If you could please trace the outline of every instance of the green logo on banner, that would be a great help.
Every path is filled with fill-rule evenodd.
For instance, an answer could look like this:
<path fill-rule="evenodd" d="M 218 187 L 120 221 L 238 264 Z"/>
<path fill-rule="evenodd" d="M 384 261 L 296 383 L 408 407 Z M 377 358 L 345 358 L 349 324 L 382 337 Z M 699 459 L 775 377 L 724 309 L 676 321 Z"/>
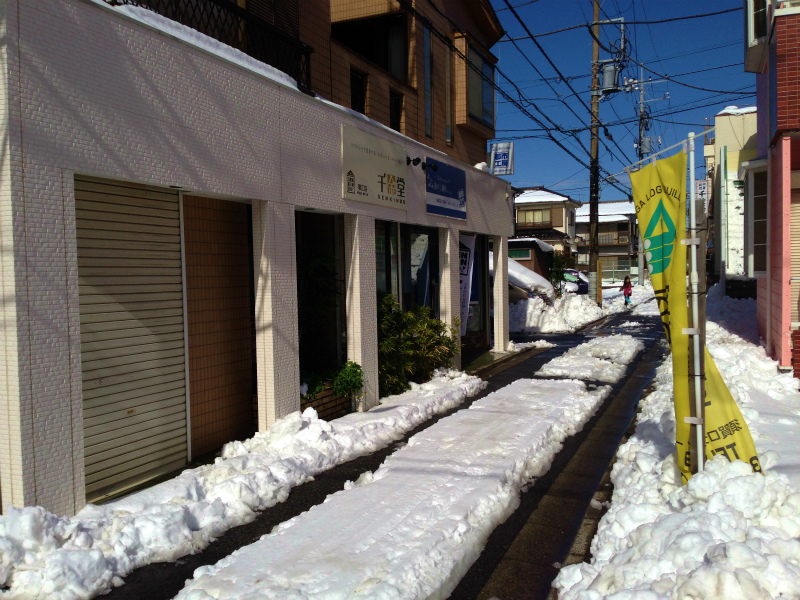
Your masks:
<path fill-rule="evenodd" d="M 676 236 L 676 227 L 663 204 L 663 200 L 659 200 L 658 205 L 648 224 L 644 237 L 644 247 L 646 251 L 646 257 L 651 275 L 661 273 L 669 266 Z"/>

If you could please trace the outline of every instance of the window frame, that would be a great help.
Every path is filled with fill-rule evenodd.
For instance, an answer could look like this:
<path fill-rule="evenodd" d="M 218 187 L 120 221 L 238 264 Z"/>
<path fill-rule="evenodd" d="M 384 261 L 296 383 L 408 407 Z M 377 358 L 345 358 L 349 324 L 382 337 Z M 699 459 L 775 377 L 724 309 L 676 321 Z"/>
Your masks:
<path fill-rule="evenodd" d="M 423 85 L 424 107 L 425 133 L 426 137 L 433 139 L 433 70 L 432 47 L 431 30 L 427 25 L 423 25 Z"/>
<path fill-rule="evenodd" d="M 494 91 L 495 69 L 494 65 L 473 44 L 468 44 L 467 51 L 467 112 L 470 117 L 493 129 L 495 128 L 496 112 L 496 100 Z M 481 85 L 481 114 L 477 115 L 473 112 L 471 88 L 472 78 L 479 76 L 475 69 L 473 69 L 473 54 L 481 61 L 480 68 L 481 73 L 480 77 Z M 487 86 L 491 91 L 491 116 L 488 120 L 485 118 Z M 488 67 L 491 71 L 491 83 L 483 78 L 489 74 L 484 73 L 484 67 Z"/>
<path fill-rule="evenodd" d="M 770 237 L 769 225 L 770 217 L 769 194 L 769 177 L 767 165 L 763 164 L 748 169 L 746 181 L 745 218 L 747 225 L 745 251 L 746 273 L 748 277 L 759 278 L 766 278 L 768 273 L 767 268 Z M 766 179 L 764 196 L 758 196 L 766 203 L 766 214 L 763 220 L 765 222 L 766 238 L 763 244 L 755 244 L 755 180 L 757 175 L 764 175 Z M 764 260 L 764 270 L 755 270 L 755 250 L 757 245 L 764 246 L 765 255 Z"/>

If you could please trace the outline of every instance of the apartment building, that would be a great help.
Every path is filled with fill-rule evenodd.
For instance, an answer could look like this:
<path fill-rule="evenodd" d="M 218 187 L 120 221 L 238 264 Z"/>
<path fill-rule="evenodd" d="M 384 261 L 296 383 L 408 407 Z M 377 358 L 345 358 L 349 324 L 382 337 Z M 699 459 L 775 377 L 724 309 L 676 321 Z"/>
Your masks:
<path fill-rule="evenodd" d="M 598 233 L 599 255 L 604 280 L 623 280 L 625 276 L 631 275 L 631 270 L 637 268 L 638 254 L 638 227 L 633 202 L 628 200 L 606 201 L 598 203 Z M 589 262 L 589 237 L 590 205 L 586 204 L 577 209 L 578 260 L 577 265 L 578 270 L 588 270 Z"/>
<path fill-rule="evenodd" d="M 757 98 L 757 139 L 756 156 L 742 163 L 739 170 L 739 178 L 742 183 L 745 218 L 744 267 L 747 275 L 755 278 L 757 283 L 757 314 L 759 335 L 764 341 L 767 352 L 785 368 L 794 367 L 800 376 L 800 361 L 794 359 L 793 354 L 800 357 L 800 251 L 800 135 L 800 72 L 797 67 L 800 49 L 800 7 L 796 1 L 768 0 L 746 0 L 745 5 L 745 71 L 756 74 Z"/>
<path fill-rule="evenodd" d="M 515 207 L 516 225 L 515 238 L 534 237 L 545 242 L 554 248 L 556 252 L 574 255 L 577 251 L 576 228 L 575 213 L 581 203 L 565 195 L 557 193 L 542 187 L 526 188 L 515 198 Z"/>
<path fill-rule="evenodd" d="M 200 0 L 115 2 L 96 0 L 8 0 L 0 10 L 4 28 L 2 106 L 4 131 L 0 231 L 2 237 L 3 359 L 0 400 L 0 491 L 3 505 L 39 505 L 63 515 L 173 471 L 230 440 L 244 437 L 301 408 L 300 388 L 304 368 L 317 361 L 332 367 L 350 359 L 362 365 L 366 381 L 358 411 L 378 403 L 377 292 L 392 291 L 406 308 L 424 303 L 447 323 L 462 315 L 462 288 L 480 312 L 473 312 L 471 342 L 487 345 L 493 328 L 495 348 L 508 345 L 507 239 L 513 234 L 513 203 L 508 183 L 471 166 L 492 131 L 494 112 L 485 83 L 492 80 L 489 47 L 500 34 L 495 15 L 481 2 L 442 3 L 382 2 L 373 15 L 347 11 L 346 3 Z M 396 53 L 388 64 L 367 49 L 345 46 L 346 28 L 391 13 L 391 47 L 406 47 L 404 83 Z M 494 283 L 461 288 L 461 269 L 472 262 L 476 281 L 488 282 L 488 242 L 494 245 Z M 367 74 L 364 111 L 353 110 L 355 71 Z M 390 108 L 390 90 L 403 94 L 399 123 Z M 447 97 L 453 106 L 452 145 L 447 135 Z"/>

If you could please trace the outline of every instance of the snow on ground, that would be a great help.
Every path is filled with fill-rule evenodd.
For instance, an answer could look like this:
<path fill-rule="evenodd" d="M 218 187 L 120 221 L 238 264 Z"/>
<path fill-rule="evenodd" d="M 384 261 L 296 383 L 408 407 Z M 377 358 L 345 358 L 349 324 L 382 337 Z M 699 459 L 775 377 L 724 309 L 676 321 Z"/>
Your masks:
<path fill-rule="evenodd" d="M 510 332 L 541 333 L 551 333 L 572 332 L 609 314 L 625 311 L 623 294 L 619 288 L 612 288 L 603 290 L 604 297 L 602 310 L 588 295 L 568 294 L 556 300 L 553 306 L 549 306 L 539 298 L 530 298 L 511 305 L 509 318 Z M 652 287 L 649 283 L 643 286 L 634 286 L 632 300 L 635 315 L 637 310 L 652 305 L 652 311 L 658 315 Z"/>
<path fill-rule="evenodd" d="M 313 408 L 291 414 L 250 440 L 228 444 L 214 464 L 188 470 L 173 479 L 103 506 L 88 505 L 73 518 L 58 517 L 39 507 L 9 508 L 0 519 L 0 598 L 55 598 L 66 599 L 89 598 L 123 582 L 119 579 L 139 567 L 152 562 L 170 561 L 204 548 L 211 540 L 233 526 L 252 521 L 256 512 L 287 499 L 291 488 L 340 463 L 384 447 L 434 415 L 456 406 L 485 387 L 483 380 L 454 371 L 438 373 L 429 384 L 414 385 L 410 391 L 384 399 L 377 410 L 351 414 L 330 422 L 318 419 Z"/>
<path fill-rule="evenodd" d="M 631 336 L 618 334 L 609 336 L 599 337 L 571 349 L 564 354 L 549 361 L 536 374 L 547 377 L 569 377 L 587 380 L 600 381 L 606 383 L 616 383 L 624 376 L 628 365 L 636 354 L 644 349 L 644 344 L 639 340 Z"/>
<path fill-rule="evenodd" d="M 353 485 L 328 497 L 324 503 L 283 524 L 257 542 L 238 551 L 213 566 L 199 568 L 177 599 L 190 600 L 290 597 L 294 598 L 343 599 L 360 595 L 371 598 L 446 598 L 480 553 L 490 533 L 518 507 L 521 489 L 549 468 L 564 439 L 580 430 L 609 392 L 608 386 L 589 392 L 581 381 L 518 380 L 414 436 L 407 446 L 392 454 L 374 474 L 366 473 Z"/>
<path fill-rule="evenodd" d="M 750 426 L 765 475 L 753 474 L 749 465 L 739 461 L 731 463 L 721 456 L 706 464 L 706 469 L 682 487 L 674 453 L 674 413 L 672 395 L 672 364 L 669 358 L 658 368 L 653 392 L 642 401 L 635 435 L 620 447 L 612 473 L 614 492 L 611 508 L 603 517 L 591 546 L 592 561 L 563 568 L 554 582 L 561 600 L 594 600 L 599 598 L 664 600 L 673 598 L 741 600 L 800 596 L 800 451 L 794 437 L 800 410 L 798 383 L 790 374 L 782 374 L 758 344 L 755 322 L 755 301 L 724 298 L 717 287 L 708 293 L 707 346 Z"/>
<path fill-rule="evenodd" d="M 521 342 L 517 343 L 510 341 L 506 352 L 520 352 L 529 348 L 544 349 L 555 347 L 556 344 L 543 340 L 538 340 L 531 342 Z"/>

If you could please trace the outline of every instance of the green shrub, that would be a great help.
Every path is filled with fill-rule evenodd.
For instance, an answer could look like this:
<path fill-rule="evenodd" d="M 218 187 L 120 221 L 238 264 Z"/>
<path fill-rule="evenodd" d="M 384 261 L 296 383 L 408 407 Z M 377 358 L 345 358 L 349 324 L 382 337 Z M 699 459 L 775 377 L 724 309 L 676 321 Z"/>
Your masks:
<path fill-rule="evenodd" d="M 333 380 L 332 385 L 333 391 L 339 396 L 352 397 L 360 393 L 363 387 L 363 372 L 360 365 L 349 360 L 341 369 Z"/>
<path fill-rule="evenodd" d="M 378 307 L 378 323 L 379 395 L 382 397 L 403 392 L 409 388 L 409 382 L 421 383 L 430 380 L 435 369 L 450 366 L 453 356 L 460 350 L 460 338 L 457 319 L 452 327 L 431 316 L 429 307 L 420 307 L 403 312 L 392 294 L 386 294 L 379 298 Z"/>

